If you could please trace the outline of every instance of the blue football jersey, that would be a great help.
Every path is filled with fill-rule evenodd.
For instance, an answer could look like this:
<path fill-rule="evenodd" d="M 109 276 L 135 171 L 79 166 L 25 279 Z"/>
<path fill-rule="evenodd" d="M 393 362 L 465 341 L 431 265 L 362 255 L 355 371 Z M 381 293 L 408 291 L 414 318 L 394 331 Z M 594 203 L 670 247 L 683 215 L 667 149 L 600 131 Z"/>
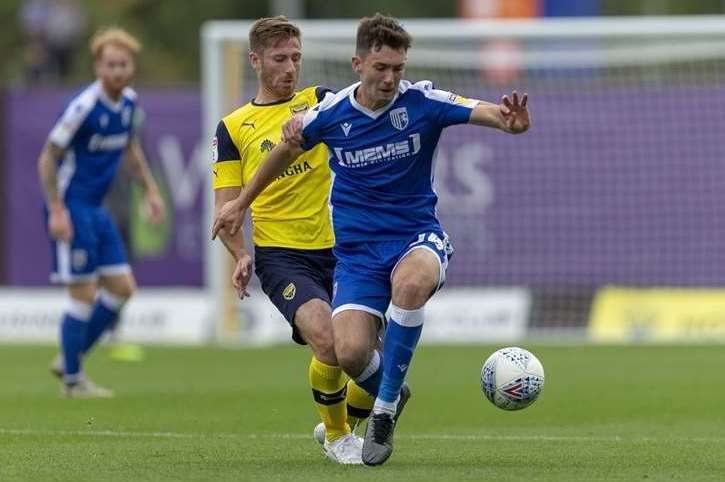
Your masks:
<path fill-rule="evenodd" d="M 125 149 L 133 133 L 132 121 L 136 102 L 136 94 L 132 89 L 126 88 L 117 102 L 112 101 L 104 92 L 98 80 L 72 99 L 66 107 L 49 135 L 48 141 L 65 150 L 65 155 L 60 161 L 57 177 L 59 196 L 67 203 L 77 203 L 95 205 L 100 205 L 109 188 Z"/>
<path fill-rule="evenodd" d="M 303 122 L 304 149 L 308 150 L 321 142 L 327 145 L 333 177 L 330 199 L 334 231 L 338 243 L 378 240 L 404 240 L 416 233 L 439 225 L 435 211 L 437 196 L 433 188 L 434 166 L 438 141 L 443 128 L 451 125 L 467 123 L 477 101 L 461 97 L 449 92 L 435 89 L 430 81 L 414 83 L 403 80 L 393 101 L 377 111 L 372 111 L 360 105 L 355 99 L 355 92 L 360 83 L 356 83 L 334 94 L 329 94 L 305 115 Z"/>

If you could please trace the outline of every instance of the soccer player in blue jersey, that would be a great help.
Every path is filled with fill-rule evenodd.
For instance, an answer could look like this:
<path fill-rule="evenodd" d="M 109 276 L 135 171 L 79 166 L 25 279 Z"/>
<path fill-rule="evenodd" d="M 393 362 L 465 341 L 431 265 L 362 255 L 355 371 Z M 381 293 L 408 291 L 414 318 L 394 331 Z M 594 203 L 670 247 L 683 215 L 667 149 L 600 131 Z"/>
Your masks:
<path fill-rule="evenodd" d="M 153 223 L 163 219 L 165 207 L 140 145 L 134 134 L 132 122 L 137 101 L 136 93 L 129 87 L 135 70 L 134 58 L 141 48 L 139 42 L 122 29 L 113 28 L 96 32 L 90 43 L 97 80 L 71 99 L 52 130 L 38 160 L 38 170 L 46 201 L 46 219 L 52 258 L 51 281 L 67 285 L 70 300 L 61 323 L 60 335 L 61 355 L 52 365 L 51 370 L 63 379 L 63 395 L 72 398 L 105 398 L 113 396 L 113 392 L 92 383 L 82 370 L 82 360 L 105 331 L 114 324 L 122 308 L 134 291 L 136 286 L 119 232 L 101 203 L 124 155 L 130 171 L 141 183 L 145 191 L 144 203 L 147 214 Z"/>
<path fill-rule="evenodd" d="M 432 186 L 435 152 L 443 127 L 467 123 L 490 127 L 514 134 L 525 132 L 530 124 L 526 95 L 504 96 L 498 105 L 461 97 L 450 92 L 435 89 L 429 81 L 414 83 L 402 80 L 411 38 L 396 19 L 377 14 L 361 20 L 357 34 L 356 54 L 351 62 L 361 81 L 325 98 L 301 119 L 295 118 L 286 125 L 283 132 L 285 141 L 277 146 L 237 199 L 228 203 L 217 214 L 213 229 L 237 230 L 245 210 L 258 193 L 303 152 L 322 142 L 327 145 L 334 177 L 330 197 L 336 242 L 334 250 L 337 260 L 334 282 L 333 315 L 334 344 L 338 361 L 348 374 L 355 379 L 380 365 L 381 361 L 374 350 L 377 328 L 388 313 L 382 362 L 383 375 L 366 431 L 362 457 L 365 465 L 383 464 L 392 453 L 397 400 L 422 330 L 425 303 L 444 284 L 447 265 L 453 249 L 435 213 L 437 198 Z"/>

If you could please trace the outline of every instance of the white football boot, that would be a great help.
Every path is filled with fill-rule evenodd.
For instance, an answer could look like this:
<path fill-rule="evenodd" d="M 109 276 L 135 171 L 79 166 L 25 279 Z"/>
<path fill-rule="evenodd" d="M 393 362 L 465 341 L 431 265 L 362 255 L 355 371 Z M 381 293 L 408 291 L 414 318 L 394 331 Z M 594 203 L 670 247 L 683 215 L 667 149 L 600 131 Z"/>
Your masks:
<path fill-rule="evenodd" d="M 74 384 L 63 386 L 61 394 L 66 398 L 83 399 L 106 398 L 114 398 L 114 392 L 107 388 L 101 387 L 93 383 L 90 379 L 85 378 Z"/>
<path fill-rule="evenodd" d="M 323 422 L 319 422 L 315 427 L 313 433 L 313 437 L 320 445 L 324 444 L 326 437 L 326 428 Z M 360 422 L 358 422 L 355 427 L 351 427 L 352 433 L 355 434 L 358 427 L 359 427 L 363 424 Z M 363 439 L 359 435 L 358 438 Z"/>
<path fill-rule="evenodd" d="M 362 439 L 351 433 L 344 436 L 332 442 L 325 440 L 323 444 L 323 449 L 326 456 L 330 459 L 340 464 L 351 465 L 362 465 Z"/>

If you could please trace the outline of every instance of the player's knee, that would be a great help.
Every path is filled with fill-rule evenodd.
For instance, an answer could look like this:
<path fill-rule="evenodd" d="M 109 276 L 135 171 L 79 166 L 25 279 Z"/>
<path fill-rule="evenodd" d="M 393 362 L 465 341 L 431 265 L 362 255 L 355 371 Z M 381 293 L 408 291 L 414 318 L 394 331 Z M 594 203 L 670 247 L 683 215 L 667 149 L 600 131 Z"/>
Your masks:
<path fill-rule="evenodd" d="M 321 326 L 317 326 L 313 329 L 310 329 L 303 333 L 303 337 L 310 347 L 318 360 L 329 365 L 337 366 L 337 361 L 334 348 L 334 340 L 331 328 L 325 329 Z"/>
<path fill-rule="evenodd" d="M 331 313 L 329 305 L 321 300 L 315 299 L 307 302 L 298 309 L 295 316 L 295 326 L 312 350 L 318 360 L 324 363 L 332 365 L 337 365 L 334 349 L 334 339 L 331 321 Z"/>
<path fill-rule="evenodd" d="M 71 293 L 70 298 L 75 301 L 80 303 L 89 305 L 93 305 L 95 298 L 95 292 L 79 292 L 81 293 L 75 292 L 77 293 Z"/>
<path fill-rule="evenodd" d="M 366 364 L 369 348 L 366 344 L 359 343 L 354 340 L 340 339 L 336 339 L 334 349 L 339 366 L 350 376 L 356 376 L 364 369 Z"/>
<path fill-rule="evenodd" d="M 435 288 L 433 281 L 420 276 L 406 276 L 394 280 L 392 290 L 392 297 L 393 301 L 396 305 L 410 309 L 415 309 L 423 306 Z"/>
<path fill-rule="evenodd" d="M 339 364 L 335 352 L 333 343 L 320 343 L 315 345 L 310 344 L 312 348 L 314 354 L 317 359 L 323 363 L 332 366 L 338 366 Z"/>
<path fill-rule="evenodd" d="M 124 300 L 128 300 L 136 291 L 137 287 L 135 280 L 132 278 L 128 278 L 125 282 L 117 284 L 113 289 L 108 289 L 112 294 L 117 297 Z"/>
<path fill-rule="evenodd" d="M 96 293 L 97 288 L 95 284 L 91 283 L 78 283 L 76 284 L 69 285 L 68 290 L 71 299 L 87 304 L 93 304 L 95 299 Z"/>

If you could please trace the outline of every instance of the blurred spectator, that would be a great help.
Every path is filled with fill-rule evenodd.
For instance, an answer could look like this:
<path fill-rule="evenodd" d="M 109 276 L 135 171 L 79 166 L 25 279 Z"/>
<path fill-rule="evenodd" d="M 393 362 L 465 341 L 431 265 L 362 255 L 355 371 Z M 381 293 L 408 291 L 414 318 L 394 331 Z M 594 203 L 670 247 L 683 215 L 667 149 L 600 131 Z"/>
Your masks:
<path fill-rule="evenodd" d="M 26 0 L 21 6 L 19 10 L 19 19 L 21 30 L 25 38 L 26 45 L 25 46 L 24 61 L 26 66 L 26 80 L 30 82 L 36 82 L 43 81 L 47 75 L 48 58 L 49 56 L 45 32 L 48 21 L 50 1 L 46 0 Z"/>
<path fill-rule="evenodd" d="M 73 54 L 86 31 L 86 17 L 77 0 L 54 0 L 51 6 L 51 13 L 47 25 L 47 35 L 51 67 L 52 71 L 56 73 L 59 79 L 64 80 L 68 78 L 73 58 Z"/>
<path fill-rule="evenodd" d="M 25 61 L 26 65 L 26 80 L 33 83 L 44 82 L 54 82 L 67 80 L 71 71 L 73 56 L 79 42 L 86 32 L 86 17 L 77 0 L 25 0 L 19 11 L 19 22 L 26 41 Z"/>

